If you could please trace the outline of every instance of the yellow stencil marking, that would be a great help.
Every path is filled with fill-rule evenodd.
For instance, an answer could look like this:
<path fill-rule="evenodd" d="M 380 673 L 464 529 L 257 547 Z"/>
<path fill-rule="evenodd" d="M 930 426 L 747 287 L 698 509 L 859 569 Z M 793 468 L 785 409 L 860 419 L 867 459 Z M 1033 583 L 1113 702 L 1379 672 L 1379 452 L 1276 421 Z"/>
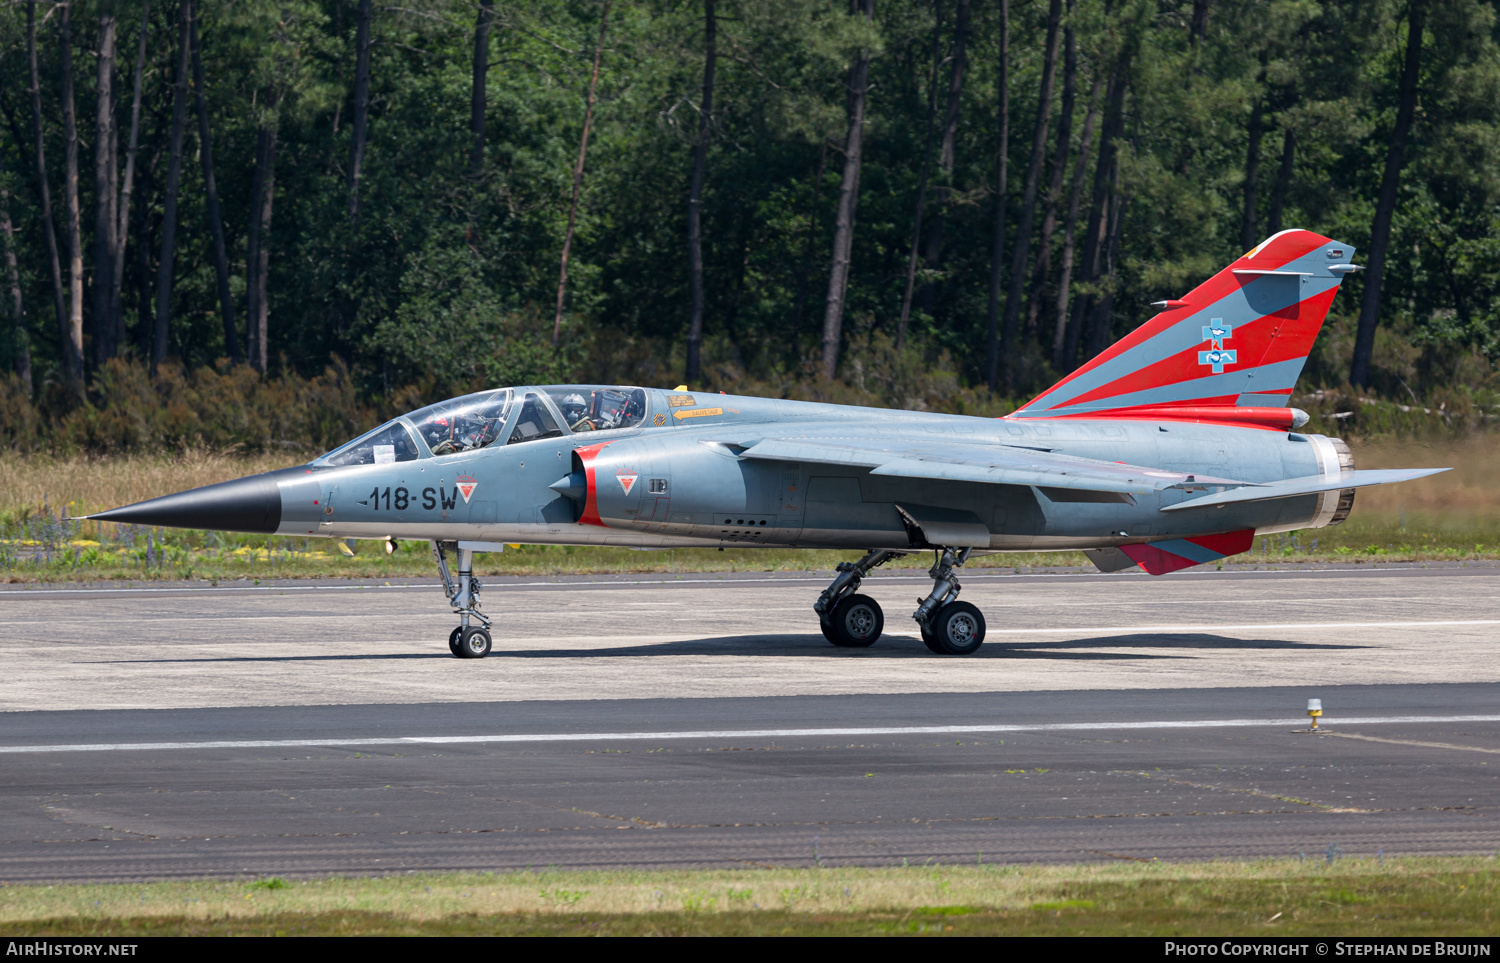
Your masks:
<path fill-rule="evenodd" d="M 681 410 L 674 412 L 674 416 L 679 419 L 683 419 L 712 416 L 719 416 L 724 414 L 724 409 L 720 407 L 714 408 L 702 408 L 683 411 Z"/>

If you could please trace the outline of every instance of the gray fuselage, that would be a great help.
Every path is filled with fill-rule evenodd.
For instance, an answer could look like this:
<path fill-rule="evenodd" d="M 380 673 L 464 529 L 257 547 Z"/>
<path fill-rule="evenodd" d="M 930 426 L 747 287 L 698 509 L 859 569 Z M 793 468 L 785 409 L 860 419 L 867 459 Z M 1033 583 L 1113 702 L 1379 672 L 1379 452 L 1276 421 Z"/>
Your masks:
<path fill-rule="evenodd" d="M 281 506 L 279 535 L 620 546 L 643 548 L 738 546 L 908 550 L 925 545 L 907 522 L 910 515 L 953 522 L 976 551 L 1058 550 L 1102 547 L 1249 529 L 1262 533 L 1326 525 L 1348 512 L 1333 492 L 1163 513 L 1162 508 L 1202 494 L 1180 488 L 1133 495 L 1041 486 L 881 476 L 855 465 L 756 460 L 739 454 L 769 435 L 835 446 L 842 440 L 921 441 L 1037 450 L 1252 483 L 1335 473 L 1349 467 L 1346 447 L 1320 435 L 1173 421 L 1053 419 L 1012 420 L 889 410 L 723 395 L 698 395 L 685 407 L 681 395 L 650 389 L 644 419 L 633 429 L 581 432 L 393 463 L 330 467 L 313 464 L 276 473 Z M 499 437 L 509 438 L 514 411 Z"/>

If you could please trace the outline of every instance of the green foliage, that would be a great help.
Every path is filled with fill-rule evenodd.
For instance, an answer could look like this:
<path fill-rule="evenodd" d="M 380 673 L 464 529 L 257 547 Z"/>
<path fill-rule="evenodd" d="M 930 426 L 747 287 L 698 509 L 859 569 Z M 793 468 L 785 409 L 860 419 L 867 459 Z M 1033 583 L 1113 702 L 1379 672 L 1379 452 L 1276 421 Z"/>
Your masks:
<path fill-rule="evenodd" d="M 51 420 L 25 398 L 13 376 L 0 383 L 0 408 L 6 415 L 0 430 L 10 450 L 102 453 L 193 449 L 304 452 L 331 448 L 375 424 L 375 411 L 360 402 L 346 365 L 336 358 L 320 374 L 305 378 L 292 371 L 264 380 L 244 366 L 233 368 L 224 363 L 189 371 L 169 361 L 152 380 L 142 363 L 115 359 L 98 368 L 90 385 L 89 400 Z"/>
<path fill-rule="evenodd" d="M 469 169 L 474 3 L 440 0 L 374 8 L 369 127 L 356 219 L 349 214 L 356 15 L 347 0 L 298 0 L 274 5 L 202 0 L 198 9 L 213 146 L 240 336 L 257 130 L 278 132 L 269 278 L 271 380 L 259 390 L 217 363 L 226 354 L 195 124 L 188 125 L 172 298 L 169 366 L 156 386 L 121 368 L 98 367 L 82 415 L 62 390 L 50 271 L 31 172 L 30 104 L 23 81 L 0 88 L 0 198 L 12 220 L 24 314 L 12 317 L 8 270 L 0 267 L 0 352 L 28 344 L 35 372 L 32 408 L 17 383 L 0 384 L 0 441 L 13 447 L 319 443 L 353 420 L 489 383 L 579 379 L 672 385 L 681 378 L 688 311 L 686 191 L 699 124 L 703 58 L 702 6 L 661 0 L 614 5 L 605 42 L 565 297 L 562 346 L 550 344 L 560 262 L 602 3 L 501 3 L 490 39 L 484 164 Z M 1011 4 L 1010 194 L 995 198 L 999 21 L 995 4 L 974 4 L 950 173 L 933 168 L 927 227 L 941 221 L 941 256 L 920 265 L 916 306 L 903 352 L 892 347 L 929 127 L 941 134 L 952 70 L 953 3 L 881 0 L 872 23 L 824 0 L 719 0 L 717 72 L 703 203 L 707 387 L 997 414 L 1005 404 L 976 394 L 984 353 L 994 204 L 1007 204 L 1012 235 L 1037 112 L 1046 4 Z M 1204 36 L 1191 37 L 1192 0 L 1079 1 L 1072 17 L 1080 63 L 1071 144 L 1057 144 L 1053 118 L 1042 185 L 1059 154 L 1069 173 L 1057 202 L 1064 216 L 1089 90 L 1131 49 L 1120 152 L 1123 221 L 1118 260 L 1101 280 L 1074 279 L 1073 294 L 1114 292 L 1114 337 L 1150 317 L 1149 301 L 1179 296 L 1241 250 L 1253 115 L 1260 117 L 1253 233 L 1301 225 L 1366 248 L 1394 117 L 1405 32 L 1405 0 L 1214 0 Z M 1378 397 L 1432 409 L 1492 390 L 1500 343 L 1500 64 L 1494 4 L 1459 0 L 1432 5 L 1424 43 L 1419 112 L 1407 147 L 1383 292 L 1373 388 Z M 124 285 L 128 361 L 149 338 L 160 247 L 176 39 L 175 4 L 150 5 L 141 141 Z M 863 50 L 873 57 L 840 380 L 823 384 L 810 361 L 820 342 L 835 208 L 843 169 L 848 65 Z M 106 5 L 118 14 L 121 162 L 128 131 L 141 0 L 73 5 L 85 275 L 94 283 L 94 48 Z M 1337 301 L 1303 388 L 1338 390 L 1346 375 L 1363 278 L 1352 276 Z M 55 218 L 62 222 L 62 133 L 56 16 L 39 24 L 44 129 Z M 1036 324 L 1025 331 L 1020 393 L 1057 378 L 1048 357 L 1063 238 L 1053 231 Z M 0 9 L 0 76 L 26 78 L 25 4 Z M 291 425 L 274 405 L 305 402 L 303 383 L 322 407 L 316 425 Z M 85 337 L 91 344 L 99 322 L 85 297 Z M 1088 163 L 1082 185 L 1086 223 L 1094 171 Z M 1295 146 L 1284 177 L 1280 160 L 1288 134 Z M 214 412 L 220 390 L 237 401 Z"/>

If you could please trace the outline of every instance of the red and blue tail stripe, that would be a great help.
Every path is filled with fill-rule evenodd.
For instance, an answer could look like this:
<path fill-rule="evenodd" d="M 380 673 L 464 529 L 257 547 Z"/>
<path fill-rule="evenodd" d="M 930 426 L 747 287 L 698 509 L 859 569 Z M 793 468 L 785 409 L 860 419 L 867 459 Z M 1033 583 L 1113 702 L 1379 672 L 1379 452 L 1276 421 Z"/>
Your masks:
<path fill-rule="evenodd" d="M 1157 302 L 1165 310 L 1008 417 L 1017 418 L 1169 418 L 1176 415 L 1193 420 L 1216 420 L 1283 429 L 1291 426 L 1264 409 L 1285 407 L 1344 275 L 1356 268 L 1349 263 L 1354 248 L 1306 230 L 1290 230 L 1274 235 L 1177 301 Z"/>
<path fill-rule="evenodd" d="M 1248 551 L 1253 543 L 1254 530 L 1242 530 L 1233 532 L 1139 544 L 1121 545 L 1119 549 L 1153 577 Z"/>

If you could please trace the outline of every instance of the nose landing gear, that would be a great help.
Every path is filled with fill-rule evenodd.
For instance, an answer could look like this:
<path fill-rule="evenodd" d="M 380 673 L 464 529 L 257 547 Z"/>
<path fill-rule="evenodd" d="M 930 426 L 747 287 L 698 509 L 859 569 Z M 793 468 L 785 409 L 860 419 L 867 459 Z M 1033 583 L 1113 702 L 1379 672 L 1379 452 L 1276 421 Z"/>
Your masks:
<path fill-rule="evenodd" d="M 478 611 L 481 605 L 480 596 L 481 584 L 472 574 L 473 551 L 458 548 L 457 542 L 445 542 L 434 540 L 431 544 L 448 599 L 460 619 L 460 625 L 451 632 L 449 638 L 450 653 L 459 658 L 483 658 L 491 652 L 492 641 L 489 629 L 491 621 Z M 456 582 L 450 573 L 446 555 L 450 549 L 458 556 L 458 576 Z M 478 620 L 483 626 L 470 626 L 471 619 Z"/>
<path fill-rule="evenodd" d="M 955 574 L 969 556 L 971 550 L 967 547 L 956 552 L 951 548 L 937 548 L 935 565 L 928 572 L 935 585 L 929 596 L 919 601 L 919 606 L 912 616 L 919 626 L 924 643 L 936 654 L 951 655 L 969 655 L 977 651 L 983 642 L 986 629 L 984 617 L 978 608 L 969 603 L 957 601 L 961 586 Z"/>

